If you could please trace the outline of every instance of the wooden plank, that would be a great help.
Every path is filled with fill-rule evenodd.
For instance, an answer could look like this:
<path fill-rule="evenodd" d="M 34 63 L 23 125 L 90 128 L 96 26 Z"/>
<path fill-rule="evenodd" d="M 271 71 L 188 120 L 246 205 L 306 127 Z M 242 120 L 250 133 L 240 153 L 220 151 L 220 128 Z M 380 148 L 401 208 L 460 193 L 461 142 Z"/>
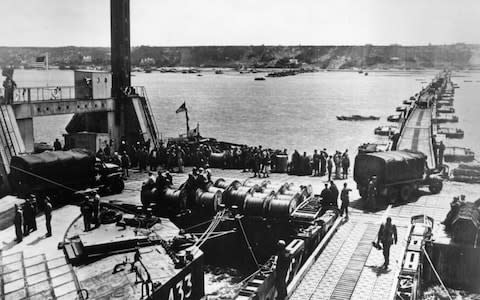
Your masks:
<path fill-rule="evenodd" d="M 376 226 L 370 223 L 362 236 L 362 237 L 357 244 L 356 248 L 334 289 L 330 298 L 331 299 L 350 299 L 353 293 L 364 266 L 372 247 L 371 242 L 376 234 Z"/>

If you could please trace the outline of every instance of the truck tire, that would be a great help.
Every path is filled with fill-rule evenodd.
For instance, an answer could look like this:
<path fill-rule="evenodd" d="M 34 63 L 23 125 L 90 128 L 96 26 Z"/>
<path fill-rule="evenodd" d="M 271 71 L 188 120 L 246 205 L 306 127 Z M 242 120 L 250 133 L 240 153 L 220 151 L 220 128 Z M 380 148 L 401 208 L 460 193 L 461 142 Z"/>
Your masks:
<path fill-rule="evenodd" d="M 400 200 L 403 202 L 408 202 L 410 199 L 414 190 L 414 187 L 410 184 L 405 184 L 407 185 L 403 185 L 400 189 Z"/>
<path fill-rule="evenodd" d="M 434 178 L 430 180 L 429 189 L 429 191 L 433 194 L 439 194 L 443 187 L 443 182 L 439 179 Z"/>
<path fill-rule="evenodd" d="M 387 190 L 387 197 L 386 195 L 387 204 L 394 204 L 398 202 L 399 194 L 399 192 L 397 188 L 395 187 L 388 187 Z"/>
<path fill-rule="evenodd" d="M 119 177 L 113 180 L 110 186 L 110 189 L 112 193 L 117 194 L 122 192 L 124 188 L 124 180 Z"/>

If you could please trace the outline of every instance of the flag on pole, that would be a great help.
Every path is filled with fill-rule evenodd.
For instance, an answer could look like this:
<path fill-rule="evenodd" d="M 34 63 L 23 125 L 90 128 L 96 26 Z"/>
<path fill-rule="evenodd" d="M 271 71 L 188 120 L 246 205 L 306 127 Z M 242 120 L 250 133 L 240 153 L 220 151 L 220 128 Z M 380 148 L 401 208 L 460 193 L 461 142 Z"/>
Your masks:
<path fill-rule="evenodd" d="M 187 111 L 186 105 L 185 101 L 176 111 L 176 113 L 178 113 L 182 112 Z"/>

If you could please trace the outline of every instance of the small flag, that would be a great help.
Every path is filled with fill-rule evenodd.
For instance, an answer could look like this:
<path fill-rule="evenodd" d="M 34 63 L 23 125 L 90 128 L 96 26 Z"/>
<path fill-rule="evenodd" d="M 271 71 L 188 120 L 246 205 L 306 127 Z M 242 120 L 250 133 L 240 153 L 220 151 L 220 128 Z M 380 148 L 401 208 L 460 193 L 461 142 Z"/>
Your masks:
<path fill-rule="evenodd" d="M 182 112 L 187 111 L 186 105 L 185 101 L 176 111 L 176 113 L 178 113 Z"/>

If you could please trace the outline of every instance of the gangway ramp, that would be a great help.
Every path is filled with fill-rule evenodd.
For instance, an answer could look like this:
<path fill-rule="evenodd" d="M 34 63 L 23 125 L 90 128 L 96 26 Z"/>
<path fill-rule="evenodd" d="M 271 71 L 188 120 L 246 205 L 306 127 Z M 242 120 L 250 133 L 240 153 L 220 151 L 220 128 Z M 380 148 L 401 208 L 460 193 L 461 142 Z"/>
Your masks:
<path fill-rule="evenodd" d="M 432 143 L 432 108 L 424 108 L 416 107 L 407 120 L 401 132 L 400 138 L 397 143 L 397 150 L 407 150 L 421 152 L 427 156 L 427 164 L 430 169 L 434 169 L 436 167 L 434 151 Z"/>
<path fill-rule="evenodd" d="M 372 243 L 375 239 L 380 226 L 375 220 L 377 216 L 364 218 L 357 218 L 353 216 L 351 221 L 341 226 L 320 255 L 307 272 L 304 277 L 290 297 L 291 300 L 327 299 L 387 299 L 391 293 L 395 280 L 399 262 L 402 258 L 405 241 L 400 238 L 405 235 L 407 227 L 397 225 L 399 240 L 397 245 L 393 245 L 390 250 L 390 267 L 386 270 L 381 268 L 384 262 L 382 252 L 372 247 Z"/>

